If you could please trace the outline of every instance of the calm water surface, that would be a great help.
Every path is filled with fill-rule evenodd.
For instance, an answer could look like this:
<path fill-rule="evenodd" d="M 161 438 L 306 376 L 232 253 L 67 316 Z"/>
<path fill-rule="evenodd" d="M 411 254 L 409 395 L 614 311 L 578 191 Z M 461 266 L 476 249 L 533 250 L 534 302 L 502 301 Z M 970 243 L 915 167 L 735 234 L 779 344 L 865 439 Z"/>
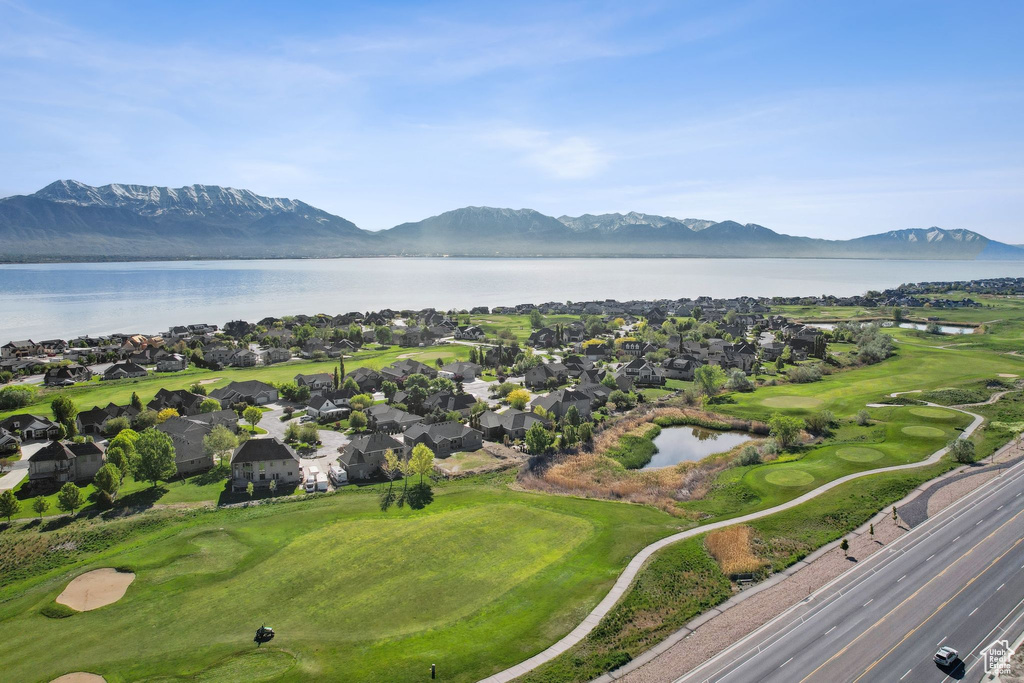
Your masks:
<path fill-rule="evenodd" d="M 773 259 L 463 259 L 373 258 L 353 259 L 0 265 L 0 344 L 10 339 L 68 337 L 109 332 L 159 332 L 174 324 L 205 322 L 220 324 L 232 319 L 256 320 L 269 315 L 332 313 L 385 308 L 463 307 L 603 299 L 645 299 L 707 296 L 857 294 L 909 282 L 1024 275 L 1024 263 Z"/>
<path fill-rule="evenodd" d="M 662 429 L 661 433 L 653 440 L 659 451 L 643 469 L 651 469 L 665 467 L 688 461 L 697 461 L 713 454 L 726 452 L 753 438 L 750 434 L 739 432 L 724 432 L 693 427 L 673 427 Z"/>

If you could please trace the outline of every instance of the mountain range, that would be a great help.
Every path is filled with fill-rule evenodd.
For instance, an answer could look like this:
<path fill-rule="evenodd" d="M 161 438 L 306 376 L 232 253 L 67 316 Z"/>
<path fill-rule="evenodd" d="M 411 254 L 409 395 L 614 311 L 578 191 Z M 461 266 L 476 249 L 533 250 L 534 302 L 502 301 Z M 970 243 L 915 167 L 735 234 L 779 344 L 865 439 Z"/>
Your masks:
<path fill-rule="evenodd" d="M 264 197 L 247 190 L 200 185 L 177 188 L 116 184 L 94 187 L 70 179 L 52 183 L 35 193 L 0 199 L 0 261 L 32 261 L 334 257 L 357 256 L 422 256 L 571 257 L 624 256 L 1024 260 L 1024 248 L 995 241 L 969 230 L 936 228 L 895 230 L 849 240 L 828 240 L 786 235 L 756 224 L 661 216 L 637 213 L 551 217 L 530 209 L 466 207 L 380 231 L 365 231 L 347 220 L 297 200 Z"/>

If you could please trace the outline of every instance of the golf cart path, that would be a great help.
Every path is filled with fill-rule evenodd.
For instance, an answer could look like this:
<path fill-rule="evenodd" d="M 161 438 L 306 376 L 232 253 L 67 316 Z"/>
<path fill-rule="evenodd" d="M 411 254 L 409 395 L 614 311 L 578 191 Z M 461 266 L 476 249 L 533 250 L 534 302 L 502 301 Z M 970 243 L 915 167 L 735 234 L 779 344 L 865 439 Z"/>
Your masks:
<path fill-rule="evenodd" d="M 948 451 L 948 447 L 943 447 L 925 459 L 917 462 L 868 470 L 847 475 L 834 480 L 780 505 L 733 518 L 695 527 L 663 538 L 645 547 L 637 553 L 622 572 L 609 592 L 575 629 L 551 646 L 523 662 L 484 679 L 479 683 L 506 683 L 552 660 L 582 641 L 600 622 L 624 595 L 643 566 L 655 553 L 669 545 L 711 531 L 755 520 L 798 506 L 838 486 L 856 479 L 881 473 L 919 468 L 937 463 Z M 958 438 L 967 438 L 983 423 L 984 417 L 963 409 L 923 402 L 924 405 L 965 413 L 974 419 Z M 917 393 L 913 392 L 895 392 L 892 397 L 902 393 Z"/>

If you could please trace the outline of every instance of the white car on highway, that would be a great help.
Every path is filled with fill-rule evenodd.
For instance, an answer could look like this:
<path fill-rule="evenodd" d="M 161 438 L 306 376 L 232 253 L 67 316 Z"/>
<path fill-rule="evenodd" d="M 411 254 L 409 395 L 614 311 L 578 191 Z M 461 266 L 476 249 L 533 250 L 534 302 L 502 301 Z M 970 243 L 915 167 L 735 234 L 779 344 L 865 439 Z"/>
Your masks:
<path fill-rule="evenodd" d="M 959 658 L 957 650 L 947 646 L 942 646 L 935 654 L 933 658 L 936 663 L 941 666 L 949 666 L 955 663 Z"/>

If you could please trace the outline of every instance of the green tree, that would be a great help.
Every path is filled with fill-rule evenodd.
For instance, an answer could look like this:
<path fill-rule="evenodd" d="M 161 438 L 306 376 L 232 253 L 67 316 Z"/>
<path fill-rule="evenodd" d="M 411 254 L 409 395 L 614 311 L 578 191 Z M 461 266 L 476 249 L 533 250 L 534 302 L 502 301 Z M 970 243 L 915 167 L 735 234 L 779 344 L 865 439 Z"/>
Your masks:
<path fill-rule="evenodd" d="M 133 392 L 131 396 L 130 403 L 131 407 L 140 412 L 142 412 L 144 408 L 141 400 L 137 393 Z"/>
<path fill-rule="evenodd" d="M 250 431 L 255 433 L 256 425 L 261 421 L 263 413 L 257 406 L 250 406 L 245 409 L 242 416 L 245 421 L 249 423 L 251 427 Z"/>
<path fill-rule="evenodd" d="M 707 364 L 701 366 L 695 371 L 694 376 L 695 382 L 702 393 L 708 396 L 712 396 L 719 390 L 726 380 L 725 372 L 720 366 Z"/>
<path fill-rule="evenodd" d="M 139 456 L 137 470 L 140 479 L 151 482 L 154 489 L 159 480 L 167 480 L 176 474 L 175 450 L 171 438 L 162 432 L 152 428 L 146 430 L 140 434 L 135 446 Z"/>
<path fill-rule="evenodd" d="M 63 395 L 59 395 L 51 400 L 51 410 L 55 420 L 65 427 L 67 437 L 75 436 L 77 429 L 75 418 L 79 412 L 73 400 L 68 397 Z"/>
<path fill-rule="evenodd" d="M 367 419 L 365 414 L 360 411 L 353 411 L 349 417 L 349 426 L 353 429 L 359 431 L 364 429 L 367 425 Z"/>
<path fill-rule="evenodd" d="M 236 435 L 224 425 L 217 425 L 203 438 L 204 452 L 212 458 L 216 458 L 218 464 L 223 465 L 225 457 L 232 453 L 238 445 L 238 440 Z"/>
<path fill-rule="evenodd" d="M 956 439 L 948 443 L 949 452 L 953 460 L 958 463 L 965 464 L 969 464 L 975 462 L 975 446 L 974 442 L 967 439 Z"/>
<path fill-rule="evenodd" d="M 360 389 L 358 384 L 352 377 L 348 377 L 344 379 L 342 386 L 342 391 L 345 392 L 359 393 Z"/>
<path fill-rule="evenodd" d="M 272 496 L 276 496 L 277 486 L 277 479 L 271 479 L 269 483 L 269 490 Z"/>
<path fill-rule="evenodd" d="M 580 414 L 576 406 L 572 404 L 566 413 L 565 418 L 566 423 L 574 427 L 578 427 L 582 421 Z"/>
<path fill-rule="evenodd" d="M 120 478 L 123 482 L 125 476 L 134 473 L 136 463 L 134 449 L 130 452 L 123 446 L 108 446 L 105 455 L 108 464 L 111 464 L 118 469 Z"/>
<path fill-rule="evenodd" d="M 586 444 L 590 444 L 593 438 L 593 426 L 591 422 L 583 422 L 579 428 L 579 438 L 582 443 Z"/>
<path fill-rule="evenodd" d="M 398 387 L 396 383 L 390 380 L 386 380 L 381 383 L 381 390 L 388 402 L 390 402 L 398 391 Z"/>
<path fill-rule="evenodd" d="M 419 475 L 421 484 L 422 484 L 424 475 L 428 474 L 432 471 L 435 456 L 433 451 L 424 444 L 419 443 L 414 446 L 409 462 L 410 472 Z"/>
<path fill-rule="evenodd" d="M 120 432 L 130 428 L 130 421 L 127 417 L 122 416 L 109 419 L 103 424 L 103 432 L 108 438 L 112 438 L 118 435 Z"/>
<path fill-rule="evenodd" d="M 845 538 L 843 538 L 840 547 L 844 553 L 844 557 L 848 557 L 848 551 L 850 546 L 848 540 Z"/>
<path fill-rule="evenodd" d="M 39 495 L 33 500 L 32 507 L 33 511 L 41 518 L 48 510 L 50 505 L 44 496 Z"/>
<path fill-rule="evenodd" d="M 62 511 L 72 516 L 74 511 L 83 504 L 84 498 L 80 489 L 73 482 L 67 482 L 62 486 L 57 495 L 57 507 Z"/>
<path fill-rule="evenodd" d="M 547 451 L 552 442 L 552 437 L 550 433 L 541 423 L 537 422 L 532 425 L 525 435 L 525 440 L 527 447 L 531 454 L 541 454 Z"/>
<path fill-rule="evenodd" d="M 215 399 L 209 398 L 202 401 L 199 406 L 199 412 L 204 414 L 214 412 L 221 410 L 221 404 Z"/>
<path fill-rule="evenodd" d="M 250 499 L 253 497 L 254 493 L 254 485 L 252 481 L 250 481 L 249 483 L 248 481 L 246 488 L 246 492 L 247 494 Z"/>
<path fill-rule="evenodd" d="M 113 464 L 108 462 L 101 467 L 96 474 L 93 481 L 96 488 L 107 496 L 112 502 L 115 498 L 122 481 L 122 475 L 120 469 Z"/>
<path fill-rule="evenodd" d="M 539 329 L 543 327 L 544 323 L 543 318 L 540 312 L 536 309 L 532 309 L 529 314 L 530 320 L 531 328 L 535 329 Z"/>
<path fill-rule="evenodd" d="M 783 415 L 779 413 L 775 413 L 769 420 L 770 433 L 783 448 L 791 446 L 795 443 L 802 426 L 802 422 L 796 418 Z"/>
<path fill-rule="evenodd" d="M 20 511 L 21 504 L 15 495 L 12 489 L 6 489 L 0 496 L 0 517 L 6 517 L 9 524 L 12 517 Z"/>
<path fill-rule="evenodd" d="M 392 489 L 394 480 L 402 472 L 402 464 L 400 460 L 393 450 L 389 448 L 385 451 L 384 458 L 384 462 L 380 469 L 389 482 L 389 493 Z"/>
<path fill-rule="evenodd" d="M 368 408 L 373 405 L 374 402 L 373 395 L 364 393 L 353 396 L 349 399 L 349 404 L 353 410 L 364 411 Z"/>

